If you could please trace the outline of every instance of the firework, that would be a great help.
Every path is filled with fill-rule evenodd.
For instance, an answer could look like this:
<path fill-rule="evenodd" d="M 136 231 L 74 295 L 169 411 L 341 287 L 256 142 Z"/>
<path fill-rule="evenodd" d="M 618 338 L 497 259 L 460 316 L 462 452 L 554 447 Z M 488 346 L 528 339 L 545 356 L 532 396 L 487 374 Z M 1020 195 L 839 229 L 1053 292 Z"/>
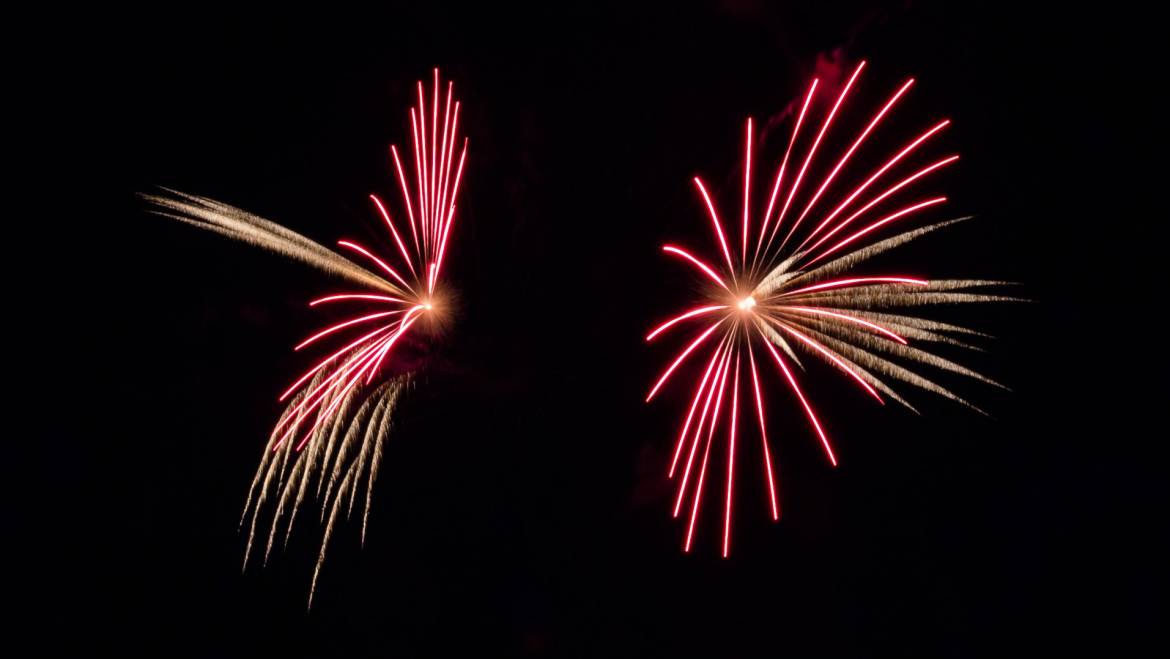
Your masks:
<path fill-rule="evenodd" d="M 765 378 L 759 371 L 760 362 L 773 362 L 783 383 L 797 400 L 832 466 L 838 464 L 826 429 L 797 378 L 797 368 L 804 369 L 798 353 L 827 362 L 880 403 L 886 397 L 914 410 L 888 383 L 896 380 L 977 408 L 948 389 L 898 363 L 911 362 L 1001 386 L 987 378 L 917 345 L 934 343 L 973 348 L 966 337 L 987 336 L 963 327 L 925 319 L 901 310 L 926 305 L 990 302 L 1018 299 L 980 292 L 980 288 L 1008 283 L 973 279 L 928 280 L 904 275 L 853 276 L 852 270 L 864 261 L 934 231 L 970 218 L 953 219 L 889 234 L 887 228 L 899 227 L 943 205 L 945 196 L 905 199 L 914 184 L 951 165 L 960 157 L 951 155 L 910 167 L 932 139 L 950 124 L 943 120 L 914 137 L 876 169 L 861 176 L 841 194 L 834 187 L 856 153 L 914 84 L 913 78 L 899 87 L 870 119 L 818 182 L 809 177 L 818 152 L 865 67 L 863 61 L 831 101 L 818 129 L 809 129 L 819 81 L 813 81 L 793 122 L 787 143 L 762 206 L 753 201 L 753 122 L 746 121 L 742 190 L 742 213 L 735 234 L 727 231 L 707 188 L 699 177 L 693 179 L 708 216 L 718 251 L 713 265 L 680 246 L 665 245 L 662 250 L 692 267 L 705 287 L 701 302 L 657 326 L 645 337 L 648 342 L 675 328 L 694 327 L 694 335 L 655 382 L 645 400 L 650 401 L 684 363 L 702 353 L 705 358 L 675 445 L 667 476 L 678 481 L 672 512 L 676 519 L 689 503 L 684 551 L 690 551 L 706 483 L 717 476 L 708 471 L 712 456 L 724 444 L 722 556 L 729 555 L 737 448 L 750 439 L 739 430 L 742 418 L 749 417 L 758 432 L 772 520 L 781 518 L 776 475 L 766 427 Z"/>
<path fill-rule="evenodd" d="M 435 69 L 429 104 L 423 82 L 417 83 L 418 105 L 410 110 L 415 171 L 408 173 L 395 145 L 389 149 L 401 194 L 403 212 L 393 219 L 388 205 L 371 193 L 371 207 L 388 229 L 391 256 L 383 258 L 372 249 L 347 239 L 337 244 L 365 266 L 277 224 L 216 201 L 171 190 L 159 195 L 144 195 L 156 213 L 268 249 L 345 279 L 358 288 L 314 299 L 308 305 L 348 305 L 357 310 L 351 318 L 314 332 L 293 349 L 299 351 L 331 342 L 343 344 L 304 373 L 278 397 L 287 407 L 274 427 L 251 486 L 240 523 L 249 527 L 244 559 L 245 568 L 257 539 L 257 524 L 266 503 L 274 505 L 264 550 L 265 562 L 280 534 L 286 544 L 300 507 L 309 494 L 321 501 L 320 520 L 326 526 L 308 597 L 310 606 L 326 550 L 340 513 L 351 516 L 359 491 L 365 490 L 362 535 L 364 541 L 373 485 L 397 404 L 412 383 L 412 371 L 400 367 L 390 376 L 388 362 L 396 348 L 411 338 L 425 340 L 424 328 L 437 324 L 444 311 L 441 277 L 456 210 L 456 201 L 467 153 L 466 138 L 456 152 L 460 103 L 453 100 L 453 84 L 448 82 L 444 102 L 440 104 L 439 71 Z"/>

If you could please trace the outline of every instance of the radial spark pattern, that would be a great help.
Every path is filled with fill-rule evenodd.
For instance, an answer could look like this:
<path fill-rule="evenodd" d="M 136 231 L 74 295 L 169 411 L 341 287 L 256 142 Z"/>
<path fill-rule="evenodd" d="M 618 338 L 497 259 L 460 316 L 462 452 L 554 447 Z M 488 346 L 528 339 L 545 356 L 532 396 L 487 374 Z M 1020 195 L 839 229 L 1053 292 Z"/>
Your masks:
<path fill-rule="evenodd" d="M 468 147 L 465 139 L 457 151 L 460 105 L 449 82 L 441 104 L 438 69 L 429 96 L 421 81 L 417 84 L 418 105 L 410 111 L 414 169 L 408 172 L 396 147 L 391 147 L 390 156 L 403 202 L 395 220 L 387 203 L 371 193 L 371 209 L 387 229 L 388 257 L 350 239 L 337 242 L 357 262 L 272 222 L 213 200 L 168 190 L 166 195 L 144 195 L 154 206 L 154 212 L 292 257 L 349 281 L 358 288 L 311 300 L 310 307 L 347 305 L 355 310 L 351 318 L 314 332 L 294 348 L 298 352 L 331 343 L 337 344 L 278 397 L 288 405 L 274 428 L 252 484 L 241 521 L 249 527 L 244 566 L 252 552 L 261 510 L 271 501 L 274 507 L 264 552 L 266 560 L 279 534 L 286 543 L 300 507 L 308 494 L 319 499 L 325 529 L 310 593 L 310 603 L 328 543 L 340 513 L 351 514 L 359 492 L 364 488 L 363 541 L 373 485 L 396 406 L 414 374 L 403 366 L 393 369 L 394 375 L 385 375 L 396 348 L 411 338 L 426 341 L 426 328 L 439 323 L 445 311 L 441 278 L 456 212 L 456 202 Z"/>
<path fill-rule="evenodd" d="M 922 318 L 903 309 L 929 305 L 1016 300 L 977 290 L 1006 282 L 966 279 L 929 280 L 903 274 L 856 275 L 851 271 L 864 261 L 966 217 L 908 229 L 906 225 L 942 206 L 945 196 L 914 196 L 915 186 L 958 160 L 957 154 L 930 159 L 924 155 L 950 121 L 939 121 L 913 137 L 872 171 L 854 174 L 853 159 L 914 85 L 914 79 L 904 82 L 849 140 L 843 153 L 829 154 L 821 149 L 866 66 L 862 61 L 838 93 L 819 101 L 815 79 L 795 114 L 783 153 L 762 196 L 753 197 L 753 122 L 746 120 L 743 179 L 737 186 L 743 209 L 729 231 L 702 179 L 693 178 L 714 235 L 714 264 L 677 245 L 665 245 L 662 250 L 692 268 L 706 288 L 702 301 L 654 328 L 645 338 L 651 342 L 664 333 L 692 327 L 694 333 L 649 390 L 649 402 L 686 361 L 705 354 L 672 455 L 668 476 L 678 480 L 672 515 L 687 517 L 684 551 L 690 551 L 707 483 L 722 481 L 722 556 L 729 555 L 737 456 L 747 442 L 759 442 L 760 474 L 767 482 L 768 508 L 774 521 L 781 517 L 774 457 L 767 431 L 766 380 L 759 367 L 772 363 L 783 386 L 792 393 L 832 466 L 838 464 L 826 427 L 796 375 L 804 368 L 798 354 L 825 361 L 880 403 L 886 397 L 914 410 L 889 384 L 896 381 L 938 394 L 975 409 L 969 402 L 902 363 L 952 372 L 998 386 L 995 382 L 919 346 L 934 343 L 971 348 L 967 336 L 987 336 L 962 327 Z M 712 456 L 726 455 L 724 473 L 712 473 Z M 740 429 L 746 417 L 752 436 Z M 818 181 L 810 175 L 813 170 L 824 170 Z M 813 115 L 823 113 L 818 127 Z"/>

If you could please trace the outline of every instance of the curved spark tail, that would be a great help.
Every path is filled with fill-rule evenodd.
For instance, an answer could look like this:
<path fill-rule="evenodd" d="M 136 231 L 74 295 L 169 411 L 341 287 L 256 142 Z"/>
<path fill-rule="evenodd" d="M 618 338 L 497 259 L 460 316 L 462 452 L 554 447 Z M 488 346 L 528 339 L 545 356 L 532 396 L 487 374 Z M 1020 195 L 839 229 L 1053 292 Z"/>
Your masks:
<path fill-rule="evenodd" d="M 237 208 L 208 198 L 163 188 L 164 194 L 140 194 L 139 196 L 153 206 L 153 213 L 223 235 L 299 261 L 357 284 L 392 294 L 402 295 L 403 291 L 397 286 L 310 239 L 270 221 Z"/>

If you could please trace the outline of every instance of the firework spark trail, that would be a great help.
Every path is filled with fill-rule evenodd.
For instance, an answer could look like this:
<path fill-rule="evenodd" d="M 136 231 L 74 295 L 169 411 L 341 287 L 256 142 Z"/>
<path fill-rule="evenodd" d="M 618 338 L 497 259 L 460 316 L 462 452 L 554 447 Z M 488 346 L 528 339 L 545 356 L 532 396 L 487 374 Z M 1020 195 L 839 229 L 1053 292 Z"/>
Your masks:
<path fill-rule="evenodd" d="M 754 357 L 754 351 L 749 341 L 748 348 L 749 362 L 758 417 L 765 467 L 765 471 L 769 488 L 769 501 L 771 505 L 773 520 L 778 521 L 780 516 L 774 480 L 772 461 L 768 444 L 763 399 Z"/>
<path fill-rule="evenodd" d="M 383 443 L 388 434 L 393 417 L 392 410 L 397 401 L 389 404 L 390 409 L 384 414 L 376 436 L 376 443 L 368 475 L 366 490 L 366 496 L 361 531 L 361 542 L 364 547 L 369 514 L 372 502 L 373 484 L 378 474 L 383 454 Z M 396 399 L 401 396 L 402 391 L 410 384 L 409 376 L 404 376 L 401 384 L 395 392 Z"/>
<path fill-rule="evenodd" d="M 275 224 L 236 208 L 205 198 L 163 188 L 170 196 L 143 194 L 139 196 L 155 207 L 152 212 L 251 244 L 305 263 L 331 274 L 345 278 L 354 283 L 400 296 L 404 292 L 397 286 L 334 252 L 296 233 L 280 227 L 281 231 L 274 230 Z"/>
<path fill-rule="evenodd" d="M 694 268 L 694 274 L 710 284 L 702 299 L 653 328 L 645 338 L 649 342 L 688 327 L 694 332 L 647 393 L 648 402 L 695 353 L 706 353 L 674 450 L 667 477 L 674 479 L 682 467 L 672 512 L 677 518 L 689 495 L 691 504 L 683 551 L 691 550 L 713 441 L 727 439 L 722 554 L 726 558 L 730 549 L 736 452 L 739 441 L 741 371 L 747 369 L 755 422 L 759 427 L 771 518 L 779 521 L 780 513 L 756 347 L 762 343 L 819 440 L 831 465 L 838 464 L 828 433 L 790 363 L 804 370 L 794 346 L 842 372 L 880 403 L 885 397 L 917 412 L 889 383 L 896 381 L 936 394 L 979 411 L 975 405 L 899 362 L 915 364 L 1003 388 L 999 383 L 916 344 L 944 344 L 979 351 L 970 338 L 988 335 L 956 325 L 910 315 L 901 310 L 928 305 L 1023 301 L 1019 297 L 983 292 L 1010 282 L 978 279 L 931 280 L 898 274 L 853 275 L 857 265 L 940 229 L 971 218 L 963 217 L 882 235 L 893 223 L 905 224 L 942 206 L 948 200 L 941 196 L 904 200 L 916 186 L 960 159 L 954 154 L 919 165 L 913 162 L 925 145 L 951 123 L 946 119 L 921 132 L 870 172 L 859 167 L 860 156 L 878 134 L 892 129 L 896 107 L 915 83 L 913 78 L 902 83 L 864 123 L 841 156 L 825 158 L 824 148 L 835 125 L 846 122 L 846 98 L 859 95 L 862 61 L 836 95 L 803 154 L 798 146 L 802 126 L 812 121 L 819 81 L 810 84 L 776 170 L 764 212 L 756 218 L 751 198 L 753 167 L 757 168 L 752 119 L 747 119 L 744 143 L 741 218 L 731 224 L 740 235 L 727 233 L 713 192 L 698 176 L 692 178 L 713 236 L 713 263 L 690 249 L 668 243 L 662 250 Z M 851 180 L 855 182 L 847 194 L 834 191 Z M 790 163 L 800 164 L 789 179 Z M 893 184 L 882 180 L 901 175 Z M 916 168 L 900 175 L 901 167 Z"/>
<path fill-rule="evenodd" d="M 368 396 L 365 404 L 373 407 L 368 420 L 363 415 L 355 416 L 346 433 L 347 443 L 359 434 L 364 436 L 358 456 L 346 463 L 340 454 L 332 469 L 331 481 L 323 501 L 321 517 L 328 516 L 322 541 L 313 573 L 308 601 L 311 606 L 320 573 L 338 516 L 344 508 L 350 514 L 366 461 L 372 450 L 375 462 L 368 471 L 365 507 L 363 514 L 362 541 L 364 545 L 365 529 L 372 497 L 372 488 L 380 460 L 381 447 L 389 433 L 390 419 L 400 397 L 409 383 L 409 375 L 403 375 L 387 381 Z M 333 492 L 334 479 L 340 476 L 343 469 L 344 473 L 337 488 Z"/>
<path fill-rule="evenodd" d="M 380 195 L 370 194 L 371 210 L 386 229 L 390 248 L 386 255 L 348 239 L 337 244 L 353 253 L 371 269 L 280 225 L 221 202 L 168 189 L 143 196 L 154 213 L 252 244 L 310 265 L 362 288 L 312 299 L 308 306 L 352 307 L 363 310 L 312 334 L 293 349 L 298 352 L 332 341 L 348 342 L 297 378 L 278 399 L 287 405 L 273 428 L 248 493 L 239 526 L 249 525 L 243 563 L 246 567 L 256 539 L 257 523 L 271 500 L 274 507 L 264 548 L 266 562 L 283 521 L 286 545 L 301 505 L 310 494 L 320 502 L 324 533 L 310 589 L 310 606 L 327 547 L 342 509 L 350 516 L 364 481 L 365 493 L 361 535 L 364 544 L 374 483 L 397 408 L 414 372 L 397 364 L 393 376 L 382 371 L 404 343 L 427 341 L 426 335 L 445 311 L 441 276 L 456 215 L 456 203 L 467 158 L 468 139 L 464 138 L 457 154 L 460 102 L 455 100 L 453 84 L 448 81 L 441 113 L 439 71 L 435 68 L 429 102 L 422 81 L 417 84 L 417 105 L 409 110 L 414 171 L 408 173 L 394 144 L 389 149 L 402 199 L 401 213 Z M 362 334 L 355 339 L 338 339 L 351 333 Z M 409 228 L 399 226 L 404 214 Z"/>
<path fill-rule="evenodd" d="M 679 487 L 679 491 L 672 516 L 677 517 L 682 506 L 696 451 L 705 427 L 713 398 L 716 390 L 721 387 L 720 383 L 725 375 L 726 360 L 729 352 L 724 341 L 716 354 L 719 359 L 719 365 L 715 373 L 715 377 L 709 382 L 702 412 L 691 443 L 691 447 Z"/>
<path fill-rule="evenodd" d="M 668 476 L 673 477 L 680 456 L 698 404 L 707 388 L 707 384 L 721 352 L 726 342 L 726 337 L 710 359 L 706 370 L 697 388 L 689 411 L 680 434 L 671 464 Z"/>
<path fill-rule="evenodd" d="M 763 238 L 765 234 L 769 235 L 769 247 L 775 234 L 775 226 L 770 234 L 767 229 L 775 203 L 782 184 L 787 164 L 805 116 L 813 98 L 819 81 L 814 80 L 806 97 L 799 115 L 796 121 L 783 158 L 778 168 L 769 202 L 766 210 L 762 217 L 759 237 L 757 240 L 756 249 L 753 259 L 752 271 L 754 272 L 757 258 L 761 250 Z"/>
<path fill-rule="evenodd" d="M 326 429 L 322 429 L 322 440 L 311 442 L 309 455 L 302 459 L 310 462 L 306 469 L 306 476 L 302 479 L 298 488 L 295 501 L 291 509 L 284 539 L 284 545 L 287 546 L 296 517 L 296 513 L 304 502 L 312 480 L 311 472 L 315 469 L 323 473 L 319 466 L 328 462 L 330 452 L 328 450 L 339 434 L 345 420 L 349 418 L 349 411 L 358 397 L 355 392 L 350 392 L 345 398 L 340 409 Z M 318 485 L 322 481 L 318 478 Z"/>

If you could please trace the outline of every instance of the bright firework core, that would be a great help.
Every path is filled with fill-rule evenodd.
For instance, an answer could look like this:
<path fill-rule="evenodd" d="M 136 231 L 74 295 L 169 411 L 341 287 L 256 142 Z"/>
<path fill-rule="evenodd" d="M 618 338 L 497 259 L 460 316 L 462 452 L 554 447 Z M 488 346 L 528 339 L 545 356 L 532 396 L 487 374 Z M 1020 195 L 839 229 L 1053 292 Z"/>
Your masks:
<path fill-rule="evenodd" d="M 737 305 L 740 310 L 745 312 L 749 311 L 756 306 L 756 302 L 754 298 L 750 295 L 737 302 Z"/>
<path fill-rule="evenodd" d="M 414 327 L 421 333 L 431 335 L 442 334 L 454 319 L 452 314 L 455 310 L 452 297 L 447 289 L 438 284 L 436 290 L 430 293 L 419 296 L 413 303 L 417 308 L 418 324 Z"/>
<path fill-rule="evenodd" d="M 447 316 L 451 310 L 450 300 L 445 290 L 437 290 L 418 298 L 416 303 L 419 308 L 419 313 L 429 316 Z"/>

